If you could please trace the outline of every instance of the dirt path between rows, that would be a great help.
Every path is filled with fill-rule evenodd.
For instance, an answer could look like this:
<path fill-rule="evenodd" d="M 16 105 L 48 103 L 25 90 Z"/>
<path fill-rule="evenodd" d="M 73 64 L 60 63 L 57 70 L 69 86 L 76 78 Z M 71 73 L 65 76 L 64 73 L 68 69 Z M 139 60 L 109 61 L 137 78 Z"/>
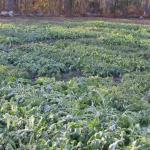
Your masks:
<path fill-rule="evenodd" d="M 92 17 L 79 17 L 71 18 L 55 17 L 0 17 L 0 22 L 3 23 L 12 23 L 10 22 L 15 23 L 50 23 L 61 24 L 65 22 L 66 21 L 71 21 L 71 22 L 75 21 L 79 22 L 86 21 L 104 21 L 113 22 L 128 23 L 137 24 L 150 25 L 150 19 L 140 19 L 136 18 L 138 19 L 132 18 L 128 19 L 112 18 L 108 18 Z"/>

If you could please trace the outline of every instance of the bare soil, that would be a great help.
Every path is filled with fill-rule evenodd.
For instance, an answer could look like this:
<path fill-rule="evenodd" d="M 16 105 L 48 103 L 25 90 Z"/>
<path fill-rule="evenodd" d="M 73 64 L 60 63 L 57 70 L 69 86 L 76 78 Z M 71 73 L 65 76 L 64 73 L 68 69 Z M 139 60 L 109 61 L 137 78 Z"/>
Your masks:
<path fill-rule="evenodd" d="M 76 17 L 72 18 L 56 17 L 0 17 L 0 22 L 7 23 L 11 23 L 9 22 L 16 23 L 28 23 L 26 24 L 31 23 L 48 23 L 61 24 L 65 22 L 66 21 L 80 21 L 78 22 L 85 21 L 91 21 L 89 20 L 96 21 L 104 21 L 113 22 L 128 23 L 139 24 L 146 25 L 150 25 L 150 18 L 143 19 L 135 18 L 124 19 L 120 18 L 110 18 L 94 17 Z"/>

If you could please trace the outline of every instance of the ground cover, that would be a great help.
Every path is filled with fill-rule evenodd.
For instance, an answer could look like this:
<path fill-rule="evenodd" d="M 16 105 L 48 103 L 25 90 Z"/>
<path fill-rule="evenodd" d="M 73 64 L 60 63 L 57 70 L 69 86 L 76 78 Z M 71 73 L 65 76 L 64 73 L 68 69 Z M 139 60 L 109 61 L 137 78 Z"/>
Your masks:
<path fill-rule="evenodd" d="M 0 144 L 3 149 L 62 149 L 71 150 L 80 149 L 91 150 L 95 149 L 106 150 L 129 150 L 133 149 L 142 150 L 150 150 L 150 54 L 150 28 L 149 26 L 120 23 L 113 23 L 102 21 L 97 21 L 71 22 L 67 21 L 61 24 L 47 23 L 30 24 L 0 23 L 0 118 Z"/>

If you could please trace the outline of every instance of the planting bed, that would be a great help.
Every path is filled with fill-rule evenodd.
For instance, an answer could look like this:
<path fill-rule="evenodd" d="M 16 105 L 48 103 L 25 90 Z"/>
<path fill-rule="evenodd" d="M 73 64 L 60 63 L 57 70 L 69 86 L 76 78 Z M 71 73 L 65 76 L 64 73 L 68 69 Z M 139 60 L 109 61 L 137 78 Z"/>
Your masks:
<path fill-rule="evenodd" d="M 38 150 L 150 150 L 150 26 L 116 23 L 110 23 L 103 21 L 95 21 L 73 22 L 66 21 L 62 24 L 36 24 L 34 23 L 30 24 L 0 23 L 0 120 L 0 149 L 7 150 L 29 150 L 33 149 Z"/>

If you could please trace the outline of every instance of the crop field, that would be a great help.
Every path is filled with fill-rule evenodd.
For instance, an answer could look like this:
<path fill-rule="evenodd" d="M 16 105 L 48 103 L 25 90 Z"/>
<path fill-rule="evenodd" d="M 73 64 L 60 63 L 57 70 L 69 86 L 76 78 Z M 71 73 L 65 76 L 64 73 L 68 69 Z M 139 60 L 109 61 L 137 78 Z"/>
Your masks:
<path fill-rule="evenodd" d="M 97 150 L 150 150 L 150 26 L 128 24 L 122 23 L 113 23 L 102 21 L 87 21 L 71 22 L 67 21 L 61 24 L 35 23 L 28 24 L 0 23 L 0 150 Z"/>

